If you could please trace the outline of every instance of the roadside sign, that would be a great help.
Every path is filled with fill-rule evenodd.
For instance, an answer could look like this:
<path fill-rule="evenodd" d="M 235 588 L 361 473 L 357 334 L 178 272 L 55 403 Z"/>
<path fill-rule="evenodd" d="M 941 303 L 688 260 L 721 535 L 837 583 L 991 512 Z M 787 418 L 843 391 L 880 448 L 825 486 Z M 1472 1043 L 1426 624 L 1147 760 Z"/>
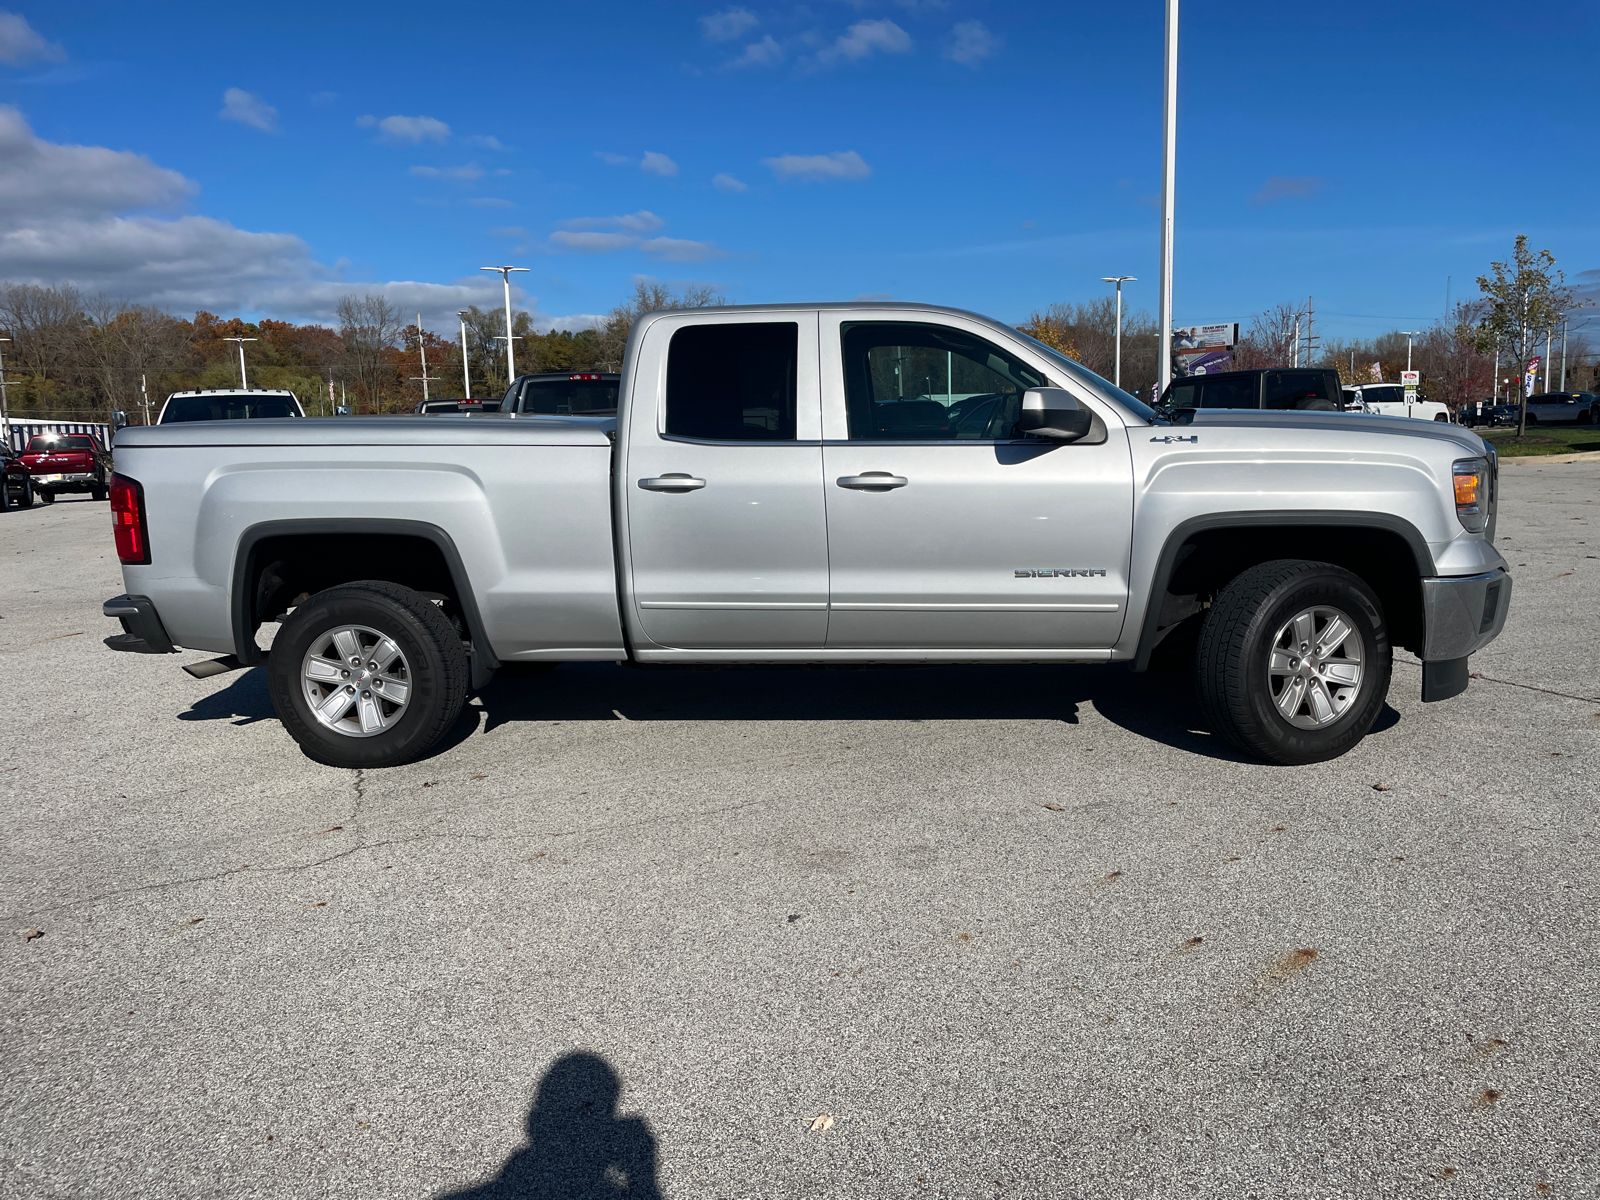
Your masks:
<path fill-rule="evenodd" d="M 1414 389 L 1419 387 L 1421 371 L 1408 370 L 1401 372 L 1401 377 L 1403 385 L 1408 389 Z"/>

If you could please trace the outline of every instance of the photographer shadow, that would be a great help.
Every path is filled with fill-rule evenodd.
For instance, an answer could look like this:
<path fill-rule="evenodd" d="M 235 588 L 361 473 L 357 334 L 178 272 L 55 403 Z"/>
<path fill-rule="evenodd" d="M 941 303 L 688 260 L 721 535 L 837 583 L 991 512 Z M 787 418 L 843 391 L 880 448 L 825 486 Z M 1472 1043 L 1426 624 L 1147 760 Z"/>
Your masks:
<path fill-rule="evenodd" d="M 562 1056 L 544 1074 L 527 1117 L 527 1144 L 509 1157 L 494 1178 L 470 1189 L 439 1194 L 434 1200 L 595 1200 L 620 1196 L 659 1200 L 656 1140 L 643 1117 L 618 1115 L 620 1080 L 604 1057 L 579 1051 Z"/>

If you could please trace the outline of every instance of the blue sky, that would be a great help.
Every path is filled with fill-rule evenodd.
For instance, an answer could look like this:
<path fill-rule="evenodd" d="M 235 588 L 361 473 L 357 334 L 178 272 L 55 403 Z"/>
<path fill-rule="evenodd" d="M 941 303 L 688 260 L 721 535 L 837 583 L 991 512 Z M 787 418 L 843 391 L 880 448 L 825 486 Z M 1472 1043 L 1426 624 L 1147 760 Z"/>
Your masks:
<path fill-rule="evenodd" d="M 0 25 L 0 277 L 75 282 L 173 308 L 323 318 L 340 292 L 382 289 L 441 328 L 464 302 L 496 299 L 480 264 L 523 264 L 523 303 L 547 322 L 606 312 L 639 276 L 717 283 L 734 302 L 891 297 L 960 305 L 1015 322 L 1047 303 L 1103 295 L 1100 275 L 1133 274 L 1129 304 L 1154 309 L 1160 150 L 1161 2 L 1006 4 L 978 0 L 708 4 L 327 5 L 20 4 Z M 1315 295 L 1323 333 L 1350 336 L 1421 325 L 1443 311 L 1448 277 L 1458 298 L 1521 231 L 1554 252 L 1570 277 L 1600 284 L 1595 127 L 1600 7 L 1592 3 L 1288 5 L 1190 0 L 1183 9 L 1175 313 L 1178 323 L 1240 319 L 1277 302 Z"/>

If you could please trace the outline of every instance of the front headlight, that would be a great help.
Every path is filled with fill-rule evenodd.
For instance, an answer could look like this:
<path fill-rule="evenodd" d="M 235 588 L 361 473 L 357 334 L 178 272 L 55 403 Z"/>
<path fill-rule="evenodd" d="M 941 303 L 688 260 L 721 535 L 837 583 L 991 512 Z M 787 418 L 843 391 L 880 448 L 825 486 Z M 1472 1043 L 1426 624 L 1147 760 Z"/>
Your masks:
<path fill-rule="evenodd" d="M 1460 523 L 1468 532 L 1481 533 L 1486 529 L 1489 506 L 1490 467 L 1487 458 L 1458 459 L 1453 465 L 1453 482 L 1455 506 Z"/>

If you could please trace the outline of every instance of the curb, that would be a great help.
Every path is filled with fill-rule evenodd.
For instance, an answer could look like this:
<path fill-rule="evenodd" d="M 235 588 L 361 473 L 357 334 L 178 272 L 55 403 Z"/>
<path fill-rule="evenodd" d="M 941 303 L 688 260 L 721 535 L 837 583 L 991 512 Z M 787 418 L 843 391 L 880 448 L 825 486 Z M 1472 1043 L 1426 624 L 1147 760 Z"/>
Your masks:
<path fill-rule="evenodd" d="M 1504 456 L 1499 459 L 1501 468 L 1513 463 L 1522 464 L 1559 464 L 1585 462 L 1600 462 L 1600 450 L 1565 454 Z"/>

